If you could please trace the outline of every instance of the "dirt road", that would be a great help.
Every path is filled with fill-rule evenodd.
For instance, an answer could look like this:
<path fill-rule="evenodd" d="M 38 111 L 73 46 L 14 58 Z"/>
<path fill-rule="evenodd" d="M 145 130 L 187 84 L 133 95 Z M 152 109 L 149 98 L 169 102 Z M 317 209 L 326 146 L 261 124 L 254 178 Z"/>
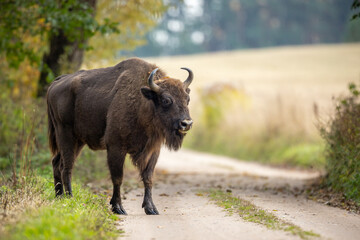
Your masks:
<path fill-rule="evenodd" d="M 129 215 L 122 217 L 121 227 L 125 232 L 121 239 L 208 239 L 301 239 L 291 233 L 278 230 L 270 230 L 262 225 L 246 221 L 236 214 L 230 215 L 222 208 L 217 206 L 206 197 L 198 194 L 200 190 L 207 190 L 211 188 L 219 188 L 232 191 L 233 195 L 249 201 L 258 207 L 274 214 L 279 218 L 296 225 L 307 231 L 311 231 L 320 235 L 320 239 L 360 239 L 360 216 L 356 214 L 332 207 L 289 193 L 288 189 L 295 191 L 302 188 L 307 181 L 317 177 L 319 173 L 272 168 L 252 163 L 242 162 L 223 157 L 183 150 L 176 152 L 170 152 L 163 149 L 158 163 L 153 194 L 154 201 L 160 213 L 160 216 L 146 216 L 141 206 L 143 195 L 142 188 L 135 189 L 126 194 L 123 204 Z"/>

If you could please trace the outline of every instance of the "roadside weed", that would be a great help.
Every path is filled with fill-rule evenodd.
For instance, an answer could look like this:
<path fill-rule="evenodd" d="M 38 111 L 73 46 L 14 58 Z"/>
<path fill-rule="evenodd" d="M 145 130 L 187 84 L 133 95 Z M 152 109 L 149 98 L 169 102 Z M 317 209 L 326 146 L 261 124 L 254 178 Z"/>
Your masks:
<path fill-rule="evenodd" d="M 298 236 L 302 239 L 309 239 L 318 238 L 321 236 L 311 231 L 305 231 L 298 226 L 291 223 L 287 222 L 264 210 L 257 207 L 250 202 L 233 196 L 231 193 L 224 192 L 220 190 L 212 189 L 201 194 L 208 196 L 212 200 L 219 206 L 224 208 L 231 214 L 238 214 L 245 220 L 251 222 L 257 223 L 265 226 L 270 229 L 275 230 L 280 230 L 288 232 Z"/>

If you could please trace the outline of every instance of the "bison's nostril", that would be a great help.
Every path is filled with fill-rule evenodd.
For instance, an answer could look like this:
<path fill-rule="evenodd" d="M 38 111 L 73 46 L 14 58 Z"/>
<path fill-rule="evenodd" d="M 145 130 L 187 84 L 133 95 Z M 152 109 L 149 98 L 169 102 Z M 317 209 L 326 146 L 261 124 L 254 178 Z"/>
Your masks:
<path fill-rule="evenodd" d="M 193 121 L 191 120 L 184 120 L 180 122 L 180 127 L 184 130 L 189 130 L 191 128 Z"/>

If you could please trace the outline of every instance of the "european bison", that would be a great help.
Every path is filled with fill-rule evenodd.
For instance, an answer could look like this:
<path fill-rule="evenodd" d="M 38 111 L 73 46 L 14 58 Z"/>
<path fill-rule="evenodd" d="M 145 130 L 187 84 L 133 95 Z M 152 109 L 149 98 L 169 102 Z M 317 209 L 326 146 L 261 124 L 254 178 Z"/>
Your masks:
<path fill-rule="evenodd" d="M 165 144 L 169 149 L 178 150 L 181 146 L 184 137 L 192 125 L 188 107 L 189 99 L 189 86 L 194 78 L 191 69 L 183 68 L 190 74 L 184 82 L 169 77 L 156 66 L 138 58 L 131 58 L 112 67 L 82 71 L 60 76 L 52 83 L 47 92 L 49 145 L 54 156 L 52 160 L 56 196 L 63 195 L 63 185 L 66 195 L 72 196 L 71 181 L 72 168 L 75 160 L 85 143 L 93 150 L 107 149 L 107 160 L 113 184 L 113 195 L 110 202 L 113 212 L 119 214 L 126 214 L 121 202 L 120 192 L 123 176 L 123 167 L 126 154 L 130 155 L 133 163 L 139 170 L 145 189 L 144 199 L 142 206 L 147 214 L 159 214 L 152 200 L 152 176 L 160 151 L 161 144 Z"/>

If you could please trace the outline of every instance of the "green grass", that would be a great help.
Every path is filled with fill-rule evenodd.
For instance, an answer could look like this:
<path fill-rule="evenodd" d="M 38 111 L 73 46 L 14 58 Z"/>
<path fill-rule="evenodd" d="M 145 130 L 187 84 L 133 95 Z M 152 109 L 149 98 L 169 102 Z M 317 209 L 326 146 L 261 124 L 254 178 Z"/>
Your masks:
<path fill-rule="evenodd" d="M 212 135 L 204 130 L 200 133 L 195 128 L 193 133 L 189 133 L 189 138 L 184 141 L 184 147 L 200 151 L 209 152 L 220 155 L 224 155 L 238 159 L 253 161 L 279 166 L 288 166 L 293 167 L 323 169 L 325 164 L 324 151 L 324 143 L 320 141 L 311 141 L 301 140 L 286 136 L 251 136 L 235 135 L 236 131 L 233 131 L 232 137 L 228 134 L 220 132 L 213 132 Z"/>
<path fill-rule="evenodd" d="M 231 193 L 227 193 L 220 190 L 215 190 L 213 189 L 203 193 L 207 195 L 211 199 L 219 206 L 224 208 L 231 214 L 238 214 L 245 220 L 251 222 L 257 223 L 265 226 L 270 229 L 275 230 L 280 230 L 288 232 L 298 236 L 302 239 L 311 239 L 320 237 L 321 236 L 311 231 L 305 231 L 296 225 L 292 224 L 280 219 L 274 215 L 265 211 L 265 210 L 260 209 L 248 201 L 239 198 L 233 197 Z"/>
<path fill-rule="evenodd" d="M 120 219 L 111 213 L 108 207 L 108 202 L 105 196 L 92 194 L 90 190 L 77 184 L 73 184 L 74 197 L 70 198 L 55 198 L 52 181 L 46 178 L 38 176 L 34 176 L 19 186 L 15 187 L 9 187 L 4 184 L 1 188 L 1 206 L 7 205 L 4 216 L 8 216 L 2 220 L 4 224 L 1 235 L 6 239 L 72 239 L 114 239 L 118 237 L 120 232 L 116 227 L 116 221 Z M 28 201 L 28 203 L 21 205 L 23 201 Z M 25 209 L 18 209 L 22 207 Z"/>
<path fill-rule="evenodd" d="M 309 167 L 313 167 L 318 169 L 323 167 L 325 163 L 325 159 L 323 154 L 324 150 L 324 145 L 322 142 L 316 143 L 300 143 L 285 147 L 278 152 L 272 155 L 271 162 L 276 163 L 276 160 L 280 159 L 280 162 L 287 164 L 292 164 L 298 166 Z"/>

